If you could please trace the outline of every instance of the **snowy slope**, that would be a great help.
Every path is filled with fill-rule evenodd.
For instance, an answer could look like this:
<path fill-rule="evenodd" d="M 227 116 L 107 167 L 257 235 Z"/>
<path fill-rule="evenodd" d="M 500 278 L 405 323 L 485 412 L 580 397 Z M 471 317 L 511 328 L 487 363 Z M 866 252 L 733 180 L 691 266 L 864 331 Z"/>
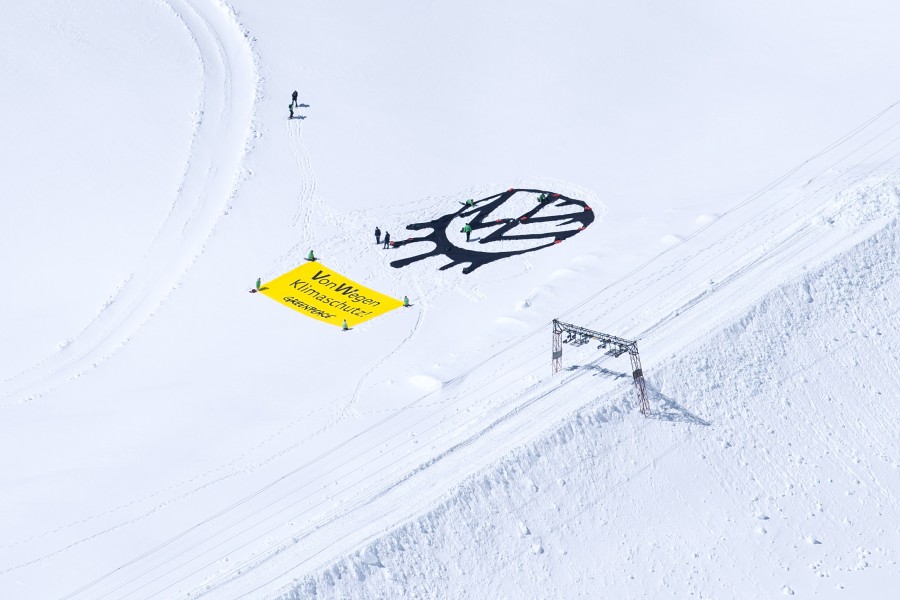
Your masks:
<path fill-rule="evenodd" d="M 508 446 L 533 437 L 605 388 L 618 388 L 603 395 L 585 414 L 621 415 L 622 411 L 633 412 L 633 393 L 626 374 L 627 365 L 617 365 L 604 356 L 599 363 L 588 352 L 588 364 L 554 380 L 527 374 L 519 363 L 514 371 L 490 370 L 485 380 L 469 373 L 465 394 L 451 387 L 416 401 L 374 423 L 364 439 L 353 438 L 341 443 L 339 457 L 327 451 L 300 468 L 308 471 L 321 461 L 329 466 L 340 500 L 320 518 L 313 518 L 323 505 L 303 479 L 284 484 L 276 496 L 251 513 L 254 519 L 266 516 L 276 527 L 266 531 L 270 536 L 282 530 L 284 537 L 243 562 L 224 568 L 222 574 L 209 580 L 203 595 L 234 597 L 264 595 L 277 580 L 296 575 L 328 558 L 349 551 L 362 539 L 373 536 L 442 498 L 448 482 L 467 476 L 487 461 L 500 459 Z M 745 313 L 769 312 L 767 297 L 760 297 L 770 281 L 779 281 L 815 266 L 842 246 L 864 239 L 894 220 L 899 209 L 897 183 L 877 178 L 825 202 L 821 210 L 764 241 L 769 250 L 738 259 L 719 270 L 720 281 L 703 281 L 701 293 L 676 300 L 670 311 L 637 337 L 664 355 L 680 356 L 684 343 L 702 343 L 706 328 L 727 325 L 727 331 L 747 328 Z M 661 412 L 655 417 L 666 422 L 703 425 L 717 431 L 711 439 L 721 441 L 724 435 L 739 435 L 740 431 L 724 433 L 714 422 L 692 413 L 673 398 L 689 397 L 686 407 L 705 402 L 698 398 L 696 375 L 705 387 L 751 401 L 755 396 L 745 391 L 739 394 L 730 388 L 767 381 L 779 388 L 780 370 L 770 374 L 765 368 L 790 370 L 790 358 L 754 369 L 745 355 L 717 365 L 713 349 L 703 357 L 688 353 L 687 366 L 669 367 L 659 359 L 664 373 L 673 369 L 682 376 L 673 392 L 651 375 L 650 380 Z M 876 290 L 889 289 L 896 242 L 891 229 L 874 251 L 868 249 L 837 262 L 835 269 L 847 270 L 851 264 L 857 274 L 853 280 L 838 279 L 834 285 L 844 296 L 827 307 L 836 317 L 816 319 L 804 315 L 799 326 L 780 325 L 787 337 L 810 322 L 827 327 L 844 317 L 858 286 L 864 289 L 871 272 Z M 376 574 L 371 594 L 393 596 L 398 589 L 377 587 L 389 570 L 365 569 L 341 564 L 314 584 L 305 583 L 299 587 L 300 598 L 314 589 L 324 597 L 351 591 L 358 573 Z M 610 463 L 601 455 L 589 461 L 590 450 L 573 443 L 574 455 L 550 462 L 548 468 L 566 468 L 571 461 L 604 471 L 621 462 L 641 472 L 655 462 L 657 454 L 624 455 Z M 647 453 L 671 444 L 667 428 L 659 434 L 642 430 L 623 435 L 631 444 L 648 442 Z M 516 359 L 546 368 L 548 340 L 542 335 L 532 354 L 517 346 Z M 446 518 L 447 528 L 490 527 L 491 517 L 475 514 Z M 460 591 L 479 588 L 483 579 L 445 575 L 437 580 Z M 524 468 L 518 460 L 508 458 L 486 476 L 504 478 L 508 469 Z M 772 342 L 773 346 L 755 358 L 790 357 L 795 353 Z M 414 552 L 396 567 L 411 573 L 417 560 L 428 562 L 428 556 Z M 680 269 L 664 264 L 654 274 L 683 280 L 684 262 Z M 549 506 L 563 514 L 581 513 L 581 506 L 552 501 Z M 516 597 L 528 582 L 509 573 L 510 597 Z M 405 592 L 429 590 L 428 579 L 413 578 Z M 349 587 L 332 588 L 334 573 L 349 573 Z M 199 538 L 207 544 L 222 537 L 228 528 L 214 529 Z M 457 546 L 448 542 L 446 561 L 453 563 L 456 549 L 481 540 L 467 540 Z M 407 547 L 403 540 L 393 537 L 375 543 L 387 548 Z M 518 394 L 503 394 L 522 380 L 537 382 Z M 622 515 L 628 523 L 641 523 L 640 513 L 631 511 Z M 471 492 L 456 492 L 457 499 L 470 509 Z M 306 531 L 288 536 L 293 525 L 306 521 Z M 791 284 L 802 291 L 804 303 L 809 297 L 809 284 Z M 579 427 L 583 418 L 566 419 L 564 428 Z M 636 492 L 635 497 L 658 497 L 660 490 Z M 513 552 L 501 540 L 497 542 L 496 552 Z M 548 596 L 558 581 L 550 580 L 548 589 L 534 597 Z M 766 399 L 781 402 L 785 396 L 761 393 Z M 883 368 L 893 373 L 897 362 L 892 357 Z M 419 436 L 427 436 L 428 448 L 418 448 Z M 645 360 L 645 367 L 652 373 L 659 363 Z M 290 518 L 290 527 L 280 526 L 275 518 Z M 851 392 L 832 383 L 832 394 Z M 726 236 L 718 244 L 735 243 L 735 236 Z M 810 280 L 828 280 L 828 275 L 812 274 Z M 683 520 L 674 521 L 673 530 L 686 527 Z M 457 573 L 443 561 L 435 567 Z M 535 500 L 543 510 L 549 507 L 542 499 Z M 685 484 L 694 486 L 696 478 L 687 477 Z M 856 443 L 842 437 L 836 444 Z M 868 270 L 858 268 L 855 263 L 869 264 Z M 610 414 L 610 398 L 618 404 Z M 735 586 L 733 577 L 722 584 Z M 788 469 L 776 458 L 776 467 Z M 697 448 L 690 446 L 685 451 L 693 454 Z M 750 368 L 745 380 L 739 374 Z M 754 466 L 765 471 L 769 464 Z M 659 281 L 654 289 L 665 290 Z M 392 420 L 392 431 L 384 431 Z M 608 482 L 597 483 L 604 490 Z"/>
<path fill-rule="evenodd" d="M 439 506 L 384 537 L 377 537 L 347 558 L 292 585 L 282 598 L 398 597 L 455 598 L 637 597 L 678 596 L 748 598 L 775 597 L 781 594 L 824 597 L 884 597 L 900 576 L 900 520 L 896 391 L 900 362 L 900 310 L 898 197 L 896 186 L 888 198 L 893 216 L 888 226 L 822 266 L 784 284 L 669 359 L 656 362 L 650 379 L 655 414 L 647 420 L 635 413 L 633 392 L 627 383 L 596 395 L 616 373 L 592 363 L 572 367 L 580 378 L 546 398 L 547 403 L 572 393 L 597 399 L 449 493 Z M 872 201 L 871 188 L 854 199 Z"/>
<path fill-rule="evenodd" d="M 802 455 L 784 449 L 802 439 L 817 468 L 849 492 L 846 461 L 820 458 L 838 447 L 860 460 L 857 523 L 876 533 L 858 543 L 870 568 L 837 583 L 879 590 L 891 575 L 894 472 L 870 457 L 887 455 L 894 414 L 845 419 L 842 409 L 868 379 L 827 332 L 846 323 L 856 302 L 862 324 L 890 318 L 897 284 L 891 271 L 900 131 L 895 80 L 884 76 L 900 48 L 889 33 L 899 10 L 891 3 L 732 7 L 707 2 L 684 9 L 574 2 L 553 9 L 534 1 L 506 7 L 477 3 L 359 6 L 204 0 L 144 1 L 124 9 L 114 2 L 18 6 L 3 23 L 2 81 L 23 94 L 0 97 L 7 114 L 19 114 L 2 149 L 4 218 L 0 249 L 19 293 L 4 295 L 0 349 L 0 597 L 97 598 L 347 596 L 476 596 L 489 585 L 496 596 L 520 597 L 530 581 L 538 596 L 589 594 L 599 577 L 610 595 L 640 595 L 667 584 L 673 594 L 812 589 L 801 559 L 833 574 L 847 565 L 857 531 L 829 518 L 816 528 L 804 511 L 813 498 L 844 518 L 854 506 L 801 478 L 789 479 Z M 401 240 L 407 226 L 453 212 L 466 197 L 486 198 L 512 187 L 555 191 L 590 204 L 596 219 L 585 231 L 550 248 L 493 263 L 467 274 L 434 258 L 397 269 L 389 263 L 414 254 L 414 246 L 382 251 L 371 237 L 376 224 Z M 412 304 L 343 334 L 246 290 L 256 278 L 270 279 L 298 265 L 312 248 L 327 266 Z M 550 378 L 548 323 L 556 317 L 640 341 L 657 417 L 646 421 L 635 413 L 625 365 L 566 350 L 567 371 Z M 881 436 L 831 435 L 811 420 L 787 434 L 787 392 L 833 398 L 818 420 Z M 852 345 L 855 360 L 891 371 L 895 338 L 885 324 L 872 347 Z M 39 118 L 48 90 L 45 78 L 65 90 L 73 115 L 56 121 Z M 721 541 L 711 533 L 762 514 L 778 524 L 766 538 L 745 528 Z M 661 544 L 658 531 L 674 549 L 696 553 L 692 579 L 677 579 L 684 564 L 645 549 Z M 784 471 L 752 502 L 746 472 L 768 473 L 767 459 Z M 790 379 L 791 363 L 840 366 L 802 383 Z M 606 530 L 622 549 L 595 563 L 595 538 Z M 607 574 L 626 567 L 667 575 L 634 584 Z M 758 324 L 787 316 L 780 337 L 765 338 Z M 299 90 L 303 119 L 287 120 L 285 102 Z M 774 550 L 733 559 L 743 548 L 770 539 Z M 859 263 L 869 270 L 837 283 L 831 274 Z M 532 200 L 520 194 L 504 216 L 515 219 Z M 53 176 L 48 176 L 42 147 L 59 149 Z M 778 581 L 745 575 L 752 569 L 775 571 Z M 770 430 L 777 460 L 757 437 Z M 790 482 L 799 500 L 777 501 Z"/>

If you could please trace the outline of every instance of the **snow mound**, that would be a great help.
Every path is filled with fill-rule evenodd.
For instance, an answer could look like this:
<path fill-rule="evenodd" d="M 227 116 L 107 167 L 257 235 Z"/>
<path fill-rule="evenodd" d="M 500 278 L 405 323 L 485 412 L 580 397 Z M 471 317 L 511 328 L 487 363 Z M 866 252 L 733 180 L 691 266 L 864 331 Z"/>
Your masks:
<path fill-rule="evenodd" d="M 428 375 L 420 374 L 409 377 L 408 381 L 410 384 L 419 389 L 426 392 L 430 392 L 441 388 L 443 384 L 441 380 L 440 380 Z"/>

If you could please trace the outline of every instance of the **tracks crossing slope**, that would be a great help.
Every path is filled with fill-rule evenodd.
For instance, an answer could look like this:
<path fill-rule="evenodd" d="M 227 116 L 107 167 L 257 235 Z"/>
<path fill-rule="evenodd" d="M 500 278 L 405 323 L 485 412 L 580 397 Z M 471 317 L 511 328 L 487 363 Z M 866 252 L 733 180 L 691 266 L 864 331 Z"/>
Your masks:
<path fill-rule="evenodd" d="M 168 0 L 167 4 L 187 29 L 198 49 L 202 63 L 203 89 L 189 158 L 185 166 L 184 177 L 166 218 L 145 255 L 89 323 L 63 347 L 28 369 L 0 383 L 0 406 L 7 407 L 31 401 L 98 366 L 134 337 L 178 286 L 183 276 L 202 253 L 224 213 L 241 177 L 257 93 L 257 67 L 248 41 L 227 5 L 211 1 Z"/>

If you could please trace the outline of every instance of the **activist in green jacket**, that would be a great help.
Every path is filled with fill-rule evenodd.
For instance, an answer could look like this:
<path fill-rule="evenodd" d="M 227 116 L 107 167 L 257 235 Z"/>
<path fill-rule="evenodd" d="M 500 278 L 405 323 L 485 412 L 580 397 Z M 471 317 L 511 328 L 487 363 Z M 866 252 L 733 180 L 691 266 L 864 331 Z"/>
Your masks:
<path fill-rule="evenodd" d="M 462 229 L 461 228 L 461 232 L 464 232 L 466 235 L 466 242 L 470 241 L 470 236 L 472 229 L 472 228 L 469 223 L 466 223 Z"/>

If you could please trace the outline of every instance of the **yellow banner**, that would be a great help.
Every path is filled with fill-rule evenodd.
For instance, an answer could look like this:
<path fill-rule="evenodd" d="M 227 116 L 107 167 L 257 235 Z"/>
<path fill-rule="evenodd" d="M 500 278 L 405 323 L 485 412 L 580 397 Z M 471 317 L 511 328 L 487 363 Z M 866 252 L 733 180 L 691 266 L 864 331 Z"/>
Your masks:
<path fill-rule="evenodd" d="M 260 292 L 276 301 L 305 315 L 341 327 L 344 320 L 351 327 L 401 306 L 403 302 L 360 285 L 315 261 L 311 261 L 260 286 Z"/>

